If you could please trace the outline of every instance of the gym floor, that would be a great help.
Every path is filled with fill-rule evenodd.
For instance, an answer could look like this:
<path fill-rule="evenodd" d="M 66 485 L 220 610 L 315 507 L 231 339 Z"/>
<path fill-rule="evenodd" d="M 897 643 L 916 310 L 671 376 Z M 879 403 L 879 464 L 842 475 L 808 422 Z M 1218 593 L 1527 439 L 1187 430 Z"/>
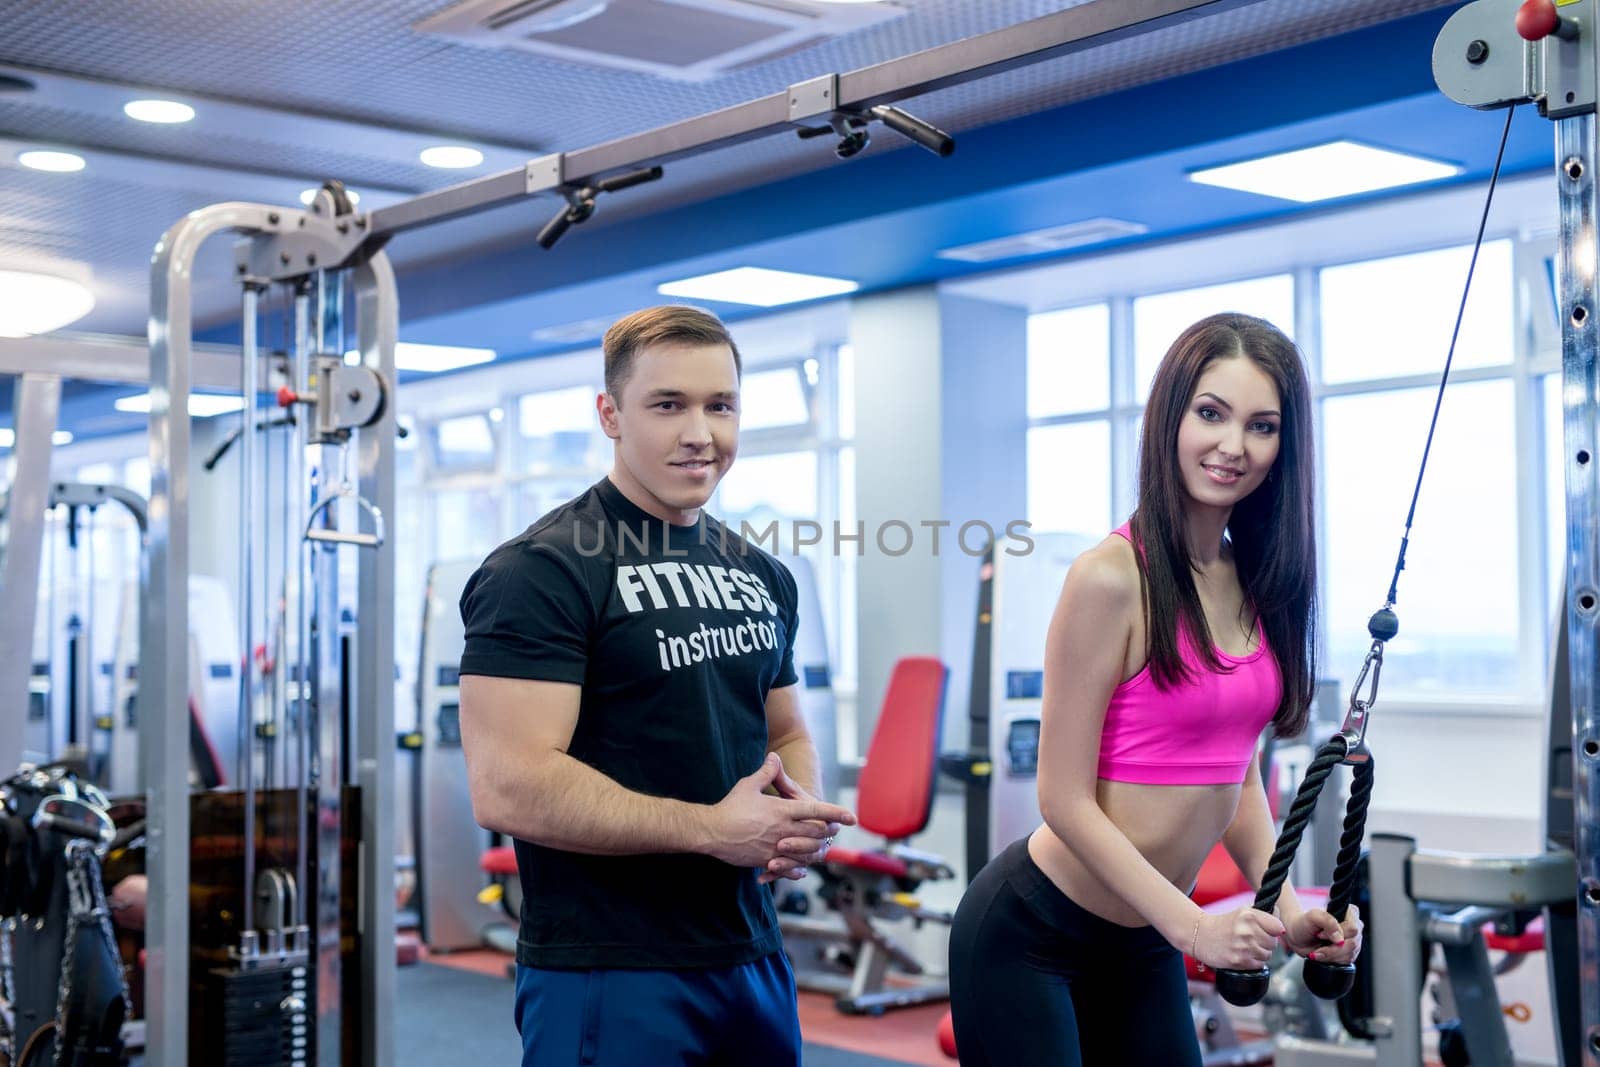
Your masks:
<path fill-rule="evenodd" d="M 506 973 L 507 956 L 484 949 L 432 957 L 400 969 L 397 979 L 396 1045 L 401 1063 L 474 1063 L 488 1065 L 516 1064 L 521 1052 L 513 1021 L 513 985 Z M 953 1063 L 936 1048 L 935 1029 L 947 1006 L 941 1004 L 902 1010 L 875 1019 L 840 1014 L 825 994 L 801 993 L 799 1014 L 805 1043 L 804 1060 L 807 1067 L 895 1067 L 906 1064 L 946 1067 Z"/>
<path fill-rule="evenodd" d="M 520 1048 L 512 1017 L 513 989 L 506 972 L 507 955 L 486 950 L 427 956 L 417 965 L 401 968 L 398 977 L 397 1045 L 403 1063 L 475 1062 L 486 1066 L 517 1063 Z M 936 1045 L 935 1030 L 947 1004 L 892 1011 L 877 1019 L 839 1014 L 828 995 L 801 992 L 799 1010 L 807 1067 L 891 1067 L 908 1064 L 924 1067 L 951 1067 Z M 1519 851 L 1537 848 L 1528 833 L 1538 831 L 1516 820 L 1497 821 L 1383 812 L 1373 814 L 1372 827 L 1377 830 L 1404 830 L 1432 848 Z M 942 855 L 957 869 L 954 879 L 923 886 L 919 894 L 929 907 L 954 909 L 967 882 L 964 861 L 964 810 L 959 793 L 937 793 L 928 829 L 911 842 L 913 847 Z M 919 929 L 895 930 L 896 936 L 933 970 L 942 973 L 946 959 L 947 931 L 930 922 Z M 852 827 L 840 834 L 839 842 L 856 848 L 882 844 Z M 1248 1009 L 1237 1018 L 1243 1038 L 1259 1037 L 1257 1017 Z M 839 803 L 853 805 L 854 790 L 840 790 Z M 1425 1067 L 1438 1067 L 1436 1060 L 1424 1059 Z"/>
<path fill-rule="evenodd" d="M 506 975 L 507 955 L 485 950 L 426 956 L 420 964 L 401 968 L 398 977 L 397 1045 L 406 1063 L 469 1062 L 493 1065 L 516 1063 L 520 1048 L 512 1017 L 513 989 Z M 799 1010 L 807 1067 L 887 1067 L 904 1064 L 949 1067 L 954 1063 L 941 1054 L 934 1035 L 947 1003 L 897 1010 L 876 1018 L 849 1016 L 838 1012 L 826 994 L 801 992 Z M 965 884 L 963 804 L 959 793 L 937 793 L 928 829 L 910 843 L 913 847 L 942 855 L 957 869 L 955 878 L 924 886 L 919 894 L 929 907 L 954 910 Z M 948 932 L 931 922 L 920 930 L 906 929 L 893 931 L 934 973 L 944 973 Z M 853 847 L 874 847 L 883 842 L 850 827 L 840 834 L 839 843 Z M 854 789 L 840 790 L 839 803 L 854 805 Z"/>

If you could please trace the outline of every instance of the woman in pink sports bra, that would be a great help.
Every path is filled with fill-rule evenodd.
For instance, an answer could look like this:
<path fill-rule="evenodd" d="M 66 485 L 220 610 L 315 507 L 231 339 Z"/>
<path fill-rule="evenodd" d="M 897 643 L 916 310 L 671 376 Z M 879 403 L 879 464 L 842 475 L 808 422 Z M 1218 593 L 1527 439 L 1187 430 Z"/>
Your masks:
<path fill-rule="evenodd" d="M 1196 1067 L 1202 1062 L 1189 1008 L 1183 952 L 1212 968 L 1254 969 L 1267 961 L 1279 937 L 1294 951 L 1331 962 L 1349 961 L 1359 952 L 1361 926 L 1354 908 L 1343 926 L 1323 909 L 1305 909 L 1286 885 L 1275 917 L 1249 908 L 1212 916 L 1187 897 L 1206 857 L 1220 840 L 1255 886 L 1276 843 L 1255 749 L 1263 728 L 1291 736 L 1305 728 L 1314 680 L 1315 563 L 1311 400 L 1302 360 L 1292 341 L 1264 320 L 1228 312 L 1196 322 L 1174 342 L 1156 373 L 1146 408 L 1139 464 L 1139 505 L 1133 519 L 1071 565 L 1047 636 L 1038 779 L 1043 825 L 989 862 L 960 903 L 951 937 L 951 989 L 956 1041 L 963 1065 L 1150 1065 Z"/>

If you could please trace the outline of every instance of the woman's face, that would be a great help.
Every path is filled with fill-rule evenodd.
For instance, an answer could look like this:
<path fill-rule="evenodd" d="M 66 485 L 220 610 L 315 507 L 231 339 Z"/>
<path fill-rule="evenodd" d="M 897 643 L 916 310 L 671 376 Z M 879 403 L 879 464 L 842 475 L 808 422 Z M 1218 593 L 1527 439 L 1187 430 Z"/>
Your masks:
<path fill-rule="evenodd" d="M 1282 423 L 1281 400 L 1275 383 L 1253 360 L 1241 355 L 1216 359 L 1201 373 L 1179 428 L 1177 454 L 1184 486 L 1192 500 L 1204 506 L 1231 508 L 1263 484 L 1279 452 Z"/>

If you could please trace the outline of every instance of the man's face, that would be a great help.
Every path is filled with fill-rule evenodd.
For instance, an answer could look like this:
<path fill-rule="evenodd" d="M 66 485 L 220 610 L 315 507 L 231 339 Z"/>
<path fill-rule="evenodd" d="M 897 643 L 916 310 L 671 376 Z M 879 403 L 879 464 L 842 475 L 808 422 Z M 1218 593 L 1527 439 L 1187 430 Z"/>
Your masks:
<path fill-rule="evenodd" d="M 604 394 L 598 400 L 603 430 L 617 443 L 613 481 L 647 511 L 669 521 L 692 522 L 734 460 L 737 452 L 739 420 L 739 379 L 731 348 L 726 345 L 661 344 L 639 350 L 619 398 Z"/>

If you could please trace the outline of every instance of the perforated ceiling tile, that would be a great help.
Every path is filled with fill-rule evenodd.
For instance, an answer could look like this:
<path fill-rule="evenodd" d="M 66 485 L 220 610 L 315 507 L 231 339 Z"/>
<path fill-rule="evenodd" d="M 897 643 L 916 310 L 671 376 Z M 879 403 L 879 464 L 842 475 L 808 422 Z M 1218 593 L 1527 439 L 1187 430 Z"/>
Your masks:
<path fill-rule="evenodd" d="M 271 2 L 219 5 L 204 0 L 125 0 L 117 4 L 60 4 L 58 0 L 11 0 L 0 14 L 0 60 L 125 81 L 509 142 L 549 144 L 567 150 L 742 102 L 828 70 L 846 71 L 951 42 L 1075 5 L 1040 0 L 903 0 L 907 16 L 700 85 L 554 61 L 518 52 L 463 46 L 413 30 L 413 23 L 446 7 L 440 0 L 345 0 L 333 6 L 319 0 L 271 0 Z M 1295 39 L 1299 26 L 1318 12 L 1334 15 L 1324 32 L 1369 22 L 1372 4 L 1266 2 L 1194 22 L 1186 37 L 1155 44 L 1138 37 L 1124 56 L 1130 62 L 1159 60 L 1173 40 L 1184 40 L 1201 56 L 1227 45 L 1243 24 L 1256 24 L 1283 39 Z M 1395 14 L 1433 4 L 1402 1 L 1387 8 Z M 1339 11 L 1361 12 L 1341 22 Z"/>
<path fill-rule="evenodd" d="M 16 140 L 36 140 L 43 144 L 77 146 L 172 158 L 192 163 L 251 172 L 316 179 L 338 178 L 353 186 L 363 183 L 399 189 L 421 191 L 448 185 L 453 179 L 445 172 L 422 165 L 403 166 L 384 160 L 350 154 L 312 150 L 291 142 L 261 140 L 247 136 L 250 131 L 241 130 L 237 136 L 221 136 L 181 126 L 156 127 L 42 106 L 21 97 L 0 96 L 0 135 Z"/>
<path fill-rule="evenodd" d="M 202 194 L 152 188 L 84 174 L 44 174 L 14 169 L 0 169 L 0 264 L 26 264 L 47 267 L 60 259 L 92 266 L 97 310 L 74 328 L 141 334 L 147 306 L 149 260 L 154 246 L 167 227 L 191 211 L 205 206 L 210 200 Z M 215 241 L 205 246 L 206 266 L 215 268 L 197 276 L 222 278 L 222 287 L 211 290 L 220 294 L 233 290 L 226 271 L 228 252 L 225 242 Z M 69 189 L 70 212 L 62 212 L 63 186 Z M 129 322 L 129 307 L 137 315 Z"/>

